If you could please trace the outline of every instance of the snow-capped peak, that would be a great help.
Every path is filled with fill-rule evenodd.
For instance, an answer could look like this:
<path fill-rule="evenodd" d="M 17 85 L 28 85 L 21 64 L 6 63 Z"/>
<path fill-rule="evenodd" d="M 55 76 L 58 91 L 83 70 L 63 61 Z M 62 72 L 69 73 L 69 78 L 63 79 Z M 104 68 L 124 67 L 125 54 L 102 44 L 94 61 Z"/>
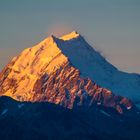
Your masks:
<path fill-rule="evenodd" d="M 79 34 L 75 31 L 72 32 L 61 37 L 60 38 L 60 39 L 65 40 L 70 40 L 76 38 L 80 36 L 80 34 Z"/>
<path fill-rule="evenodd" d="M 122 95 L 128 97 L 134 101 L 140 101 L 140 80 L 138 75 L 129 74 L 122 72 L 118 71 L 115 67 L 108 62 L 97 52 L 85 41 L 83 37 L 75 31 L 72 32 L 59 38 L 53 36 L 53 35 L 45 39 L 37 45 L 30 48 L 25 49 L 19 56 L 14 58 L 10 63 L 3 71 L 0 75 L 0 82 L 3 87 L 1 90 L 5 90 L 4 94 L 10 96 L 13 91 L 15 95 L 20 93 L 22 94 L 23 92 L 27 94 L 25 98 L 32 95 L 31 93 L 35 83 L 43 74 L 49 75 L 53 73 L 58 69 L 60 69 L 65 64 L 69 62 L 77 69 L 78 69 L 82 77 L 87 77 L 102 87 L 110 90 L 117 94 Z M 9 85 L 13 84 L 14 79 L 20 86 L 16 87 L 16 91 L 15 91 L 7 87 L 7 81 L 8 83 L 10 78 L 11 80 Z M 135 95 L 132 94 L 135 93 Z"/>

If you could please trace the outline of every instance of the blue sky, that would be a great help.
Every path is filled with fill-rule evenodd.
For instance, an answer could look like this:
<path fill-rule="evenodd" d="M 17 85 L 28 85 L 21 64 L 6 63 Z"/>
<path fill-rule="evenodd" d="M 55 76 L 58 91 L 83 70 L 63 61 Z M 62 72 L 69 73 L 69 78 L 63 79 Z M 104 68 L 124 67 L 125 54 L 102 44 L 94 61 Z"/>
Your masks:
<path fill-rule="evenodd" d="M 84 36 L 91 45 L 95 45 L 95 48 L 101 52 L 107 59 L 109 61 L 123 71 L 134 72 L 140 73 L 140 33 L 140 0 L 23 0 L 0 0 L 0 69 L 14 56 L 21 52 L 25 48 L 30 47 L 34 45 L 42 40 L 51 34 L 58 36 L 75 30 Z"/>

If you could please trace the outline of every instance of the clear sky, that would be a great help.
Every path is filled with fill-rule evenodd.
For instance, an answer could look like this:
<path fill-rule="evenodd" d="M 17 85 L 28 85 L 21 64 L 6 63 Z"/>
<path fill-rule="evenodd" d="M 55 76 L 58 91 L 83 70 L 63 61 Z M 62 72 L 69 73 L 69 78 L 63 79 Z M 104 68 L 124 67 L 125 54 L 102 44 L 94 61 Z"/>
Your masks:
<path fill-rule="evenodd" d="M 0 69 L 14 56 L 21 52 L 24 48 L 31 47 L 45 38 L 49 35 L 52 34 L 59 36 L 66 33 L 76 30 L 77 31 L 84 36 L 91 45 L 95 45 L 95 48 L 101 52 L 106 58 L 110 62 L 121 70 L 131 72 L 135 72 L 140 73 L 140 0 L 0 0 Z"/>

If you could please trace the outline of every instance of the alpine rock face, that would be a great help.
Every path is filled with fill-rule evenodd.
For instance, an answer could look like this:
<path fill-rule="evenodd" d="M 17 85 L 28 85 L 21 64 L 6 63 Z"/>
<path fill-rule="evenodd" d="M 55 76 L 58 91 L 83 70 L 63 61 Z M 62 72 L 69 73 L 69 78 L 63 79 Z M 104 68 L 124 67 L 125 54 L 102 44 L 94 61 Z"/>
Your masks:
<path fill-rule="evenodd" d="M 137 74 L 130 74 L 122 72 L 118 70 L 108 62 L 86 42 L 83 37 L 75 31 L 71 33 L 60 38 L 54 36 L 50 36 L 40 43 L 34 47 L 25 49 L 19 56 L 14 57 L 8 65 L 4 68 L 0 74 L 0 96 L 7 96 L 11 97 L 16 100 L 20 101 L 41 102 L 48 102 L 61 105 L 64 107 L 71 109 L 76 106 L 84 106 L 91 107 L 94 105 L 101 106 L 114 109 L 121 114 L 126 111 L 133 109 L 135 105 L 133 104 L 137 101 L 140 101 L 140 76 Z"/>

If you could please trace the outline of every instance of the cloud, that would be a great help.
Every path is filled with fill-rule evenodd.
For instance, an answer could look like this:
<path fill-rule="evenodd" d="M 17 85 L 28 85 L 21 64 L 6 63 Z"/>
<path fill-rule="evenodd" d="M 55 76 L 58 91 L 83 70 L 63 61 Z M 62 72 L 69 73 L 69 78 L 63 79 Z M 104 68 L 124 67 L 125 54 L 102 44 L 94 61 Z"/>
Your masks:
<path fill-rule="evenodd" d="M 57 24 L 52 24 L 47 31 L 46 31 L 48 36 L 52 35 L 52 34 L 58 37 L 60 37 L 64 35 L 73 31 L 73 30 L 77 30 L 77 26 L 75 29 L 75 27 L 70 25 L 67 23 L 55 23 Z"/>

